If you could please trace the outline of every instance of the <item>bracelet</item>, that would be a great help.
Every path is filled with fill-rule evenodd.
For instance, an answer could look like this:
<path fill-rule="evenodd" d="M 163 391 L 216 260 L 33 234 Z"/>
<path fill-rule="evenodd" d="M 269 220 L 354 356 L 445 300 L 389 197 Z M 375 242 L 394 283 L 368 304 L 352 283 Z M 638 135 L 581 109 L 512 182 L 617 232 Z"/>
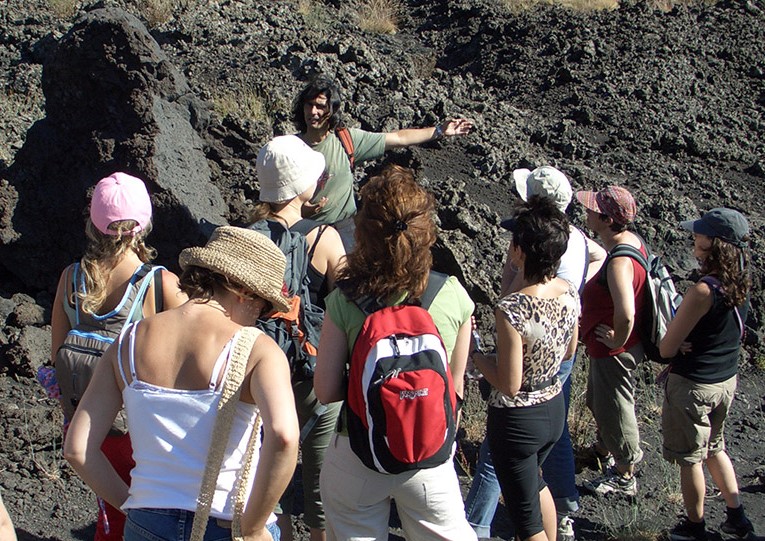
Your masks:
<path fill-rule="evenodd" d="M 436 141 L 441 139 L 445 136 L 444 131 L 442 124 L 438 124 L 435 128 L 433 133 L 432 140 Z"/>

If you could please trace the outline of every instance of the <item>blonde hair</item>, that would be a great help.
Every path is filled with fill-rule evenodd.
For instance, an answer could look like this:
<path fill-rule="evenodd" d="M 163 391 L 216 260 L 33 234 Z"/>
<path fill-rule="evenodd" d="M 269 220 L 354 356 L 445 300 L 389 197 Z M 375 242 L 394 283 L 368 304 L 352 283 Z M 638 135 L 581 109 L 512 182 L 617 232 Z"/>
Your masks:
<path fill-rule="evenodd" d="M 85 282 L 85 292 L 74 291 L 80 301 L 82 309 L 85 313 L 96 314 L 103 304 L 107 296 L 106 285 L 109 274 L 126 252 L 133 251 L 144 264 L 152 261 L 156 256 L 156 250 L 145 243 L 145 239 L 151 231 L 151 222 L 142 230 L 134 234 L 130 231 L 139 224 L 134 220 L 128 220 L 116 221 L 109 225 L 109 229 L 115 231 L 116 235 L 107 235 L 100 232 L 89 219 L 85 229 L 88 243 L 85 254 L 82 258 L 80 263 Z"/>

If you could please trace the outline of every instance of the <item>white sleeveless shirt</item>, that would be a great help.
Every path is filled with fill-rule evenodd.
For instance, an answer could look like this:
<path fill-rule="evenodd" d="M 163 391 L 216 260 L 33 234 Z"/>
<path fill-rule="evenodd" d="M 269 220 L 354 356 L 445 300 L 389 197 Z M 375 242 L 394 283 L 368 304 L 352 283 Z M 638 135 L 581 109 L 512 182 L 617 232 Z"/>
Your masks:
<path fill-rule="evenodd" d="M 134 352 L 136 322 L 119 338 L 120 346 L 124 336 L 129 335 L 129 366 L 131 377 L 129 383 L 123 368 L 120 347 L 118 351 L 118 362 L 124 383 L 123 396 L 136 465 L 131 474 L 132 479 L 128 498 L 122 506 L 123 510 L 138 508 L 165 508 L 195 511 L 222 391 L 216 384 L 221 370 L 227 370 L 230 356 L 239 333 L 231 338 L 217 359 L 207 389 L 203 390 L 180 390 L 161 387 L 139 380 L 136 375 Z M 211 517 L 229 520 L 233 519 L 234 488 L 243 464 L 248 441 L 258 413 L 257 406 L 239 401 L 212 502 Z M 253 471 L 258 465 L 260 446 L 259 440 L 255 447 L 252 465 Z M 251 475 L 245 501 L 249 498 L 255 476 Z M 267 523 L 277 520 L 273 512 Z"/>

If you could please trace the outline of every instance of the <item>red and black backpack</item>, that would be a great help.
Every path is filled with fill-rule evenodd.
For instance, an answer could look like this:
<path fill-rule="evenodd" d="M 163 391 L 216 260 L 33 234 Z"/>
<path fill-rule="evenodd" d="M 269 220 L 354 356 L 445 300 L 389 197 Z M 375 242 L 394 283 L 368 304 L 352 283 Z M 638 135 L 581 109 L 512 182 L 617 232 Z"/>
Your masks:
<path fill-rule="evenodd" d="M 374 299 L 364 298 L 353 301 L 367 316 L 352 349 L 345 412 L 351 447 L 367 467 L 382 473 L 395 474 L 410 470 L 436 467 L 450 459 L 456 435 L 456 397 L 449 365 L 449 359 L 441 337 L 427 309 L 447 279 L 446 275 L 432 272 L 426 290 L 419 303 L 382 306 Z M 343 283 L 337 285 L 343 291 Z"/>

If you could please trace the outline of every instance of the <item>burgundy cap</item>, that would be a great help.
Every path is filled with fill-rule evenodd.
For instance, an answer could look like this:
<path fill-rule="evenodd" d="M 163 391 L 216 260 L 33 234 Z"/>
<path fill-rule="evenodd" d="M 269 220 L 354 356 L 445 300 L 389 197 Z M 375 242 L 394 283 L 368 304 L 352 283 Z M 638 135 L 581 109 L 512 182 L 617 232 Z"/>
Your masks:
<path fill-rule="evenodd" d="M 608 216 L 618 223 L 623 224 L 627 224 L 631 222 L 635 219 L 637 211 L 635 200 L 630 192 L 624 188 L 617 186 L 609 186 L 597 192 L 591 191 L 578 191 L 576 194 L 576 199 L 587 208 L 591 210 Z"/>

